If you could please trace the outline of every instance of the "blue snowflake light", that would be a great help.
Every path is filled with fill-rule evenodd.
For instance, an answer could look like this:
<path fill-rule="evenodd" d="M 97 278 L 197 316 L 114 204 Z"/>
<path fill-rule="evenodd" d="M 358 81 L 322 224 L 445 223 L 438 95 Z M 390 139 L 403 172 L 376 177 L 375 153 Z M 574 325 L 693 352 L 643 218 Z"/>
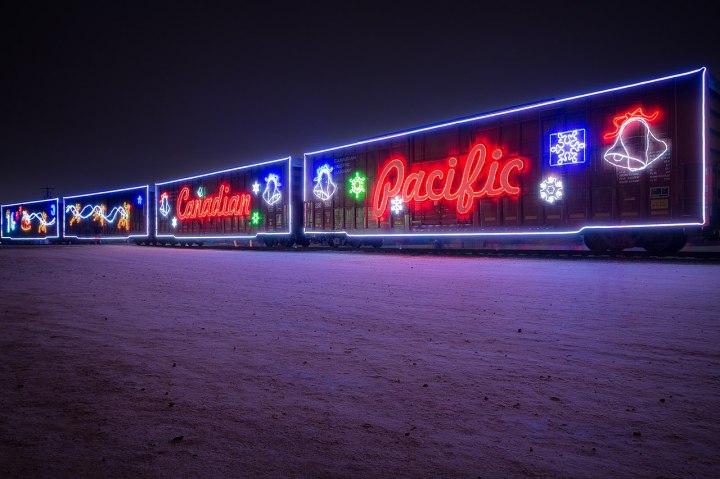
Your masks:
<path fill-rule="evenodd" d="M 550 134 L 550 166 L 561 166 L 571 164 L 578 164 L 585 163 L 586 137 L 585 129 L 576 129 L 574 130 Z"/>

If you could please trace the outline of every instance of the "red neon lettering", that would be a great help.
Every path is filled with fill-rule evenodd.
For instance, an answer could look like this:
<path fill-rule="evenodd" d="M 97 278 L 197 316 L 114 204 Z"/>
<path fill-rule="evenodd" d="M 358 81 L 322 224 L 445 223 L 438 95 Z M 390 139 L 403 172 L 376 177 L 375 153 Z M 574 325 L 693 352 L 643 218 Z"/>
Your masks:
<path fill-rule="evenodd" d="M 522 158 L 512 158 L 501 165 L 502 151 L 498 148 L 493 151 L 491 160 L 487 162 L 487 152 L 484 144 L 479 144 L 471 149 L 464 164 L 457 189 L 453 191 L 453 187 L 458 159 L 454 157 L 448 158 L 448 170 L 435 169 L 428 172 L 422 170 L 405 175 L 406 165 L 402 159 L 393 159 L 386 164 L 378 176 L 373 195 L 373 215 L 378 218 L 385 213 L 390 198 L 401 195 L 404 202 L 432 200 L 457 200 L 457 214 L 464 215 L 472 210 L 474 199 L 483 197 L 514 196 L 520 194 L 520 187 L 510 184 L 510 177 L 513 171 L 521 171 L 525 166 Z M 475 190 L 478 180 L 483 184 L 479 190 Z"/>
<path fill-rule="evenodd" d="M 228 196 L 230 191 L 230 187 L 226 185 L 220 185 L 217 195 L 208 195 L 204 198 L 198 198 L 190 199 L 190 188 L 187 186 L 183 187 L 178 195 L 176 207 L 178 219 L 182 220 L 187 219 L 200 219 L 210 217 L 228 217 L 235 216 L 244 217 L 250 215 L 250 209 L 251 195 L 243 193 Z"/>

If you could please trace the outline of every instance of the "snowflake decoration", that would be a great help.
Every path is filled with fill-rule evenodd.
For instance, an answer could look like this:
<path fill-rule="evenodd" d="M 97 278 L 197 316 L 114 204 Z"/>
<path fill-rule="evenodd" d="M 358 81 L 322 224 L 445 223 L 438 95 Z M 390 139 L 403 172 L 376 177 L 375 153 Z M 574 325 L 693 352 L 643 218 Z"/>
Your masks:
<path fill-rule="evenodd" d="M 541 182 L 540 187 L 540 195 L 541 199 L 549 203 L 549 204 L 553 204 L 555 201 L 559 201 L 563 196 L 563 185 L 561 180 L 551 176 Z"/>
<path fill-rule="evenodd" d="M 313 189 L 315 196 L 324 201 L 325 201 L 331 198 L 337 189 L 337 185 L 332 180 L 331 173 L 333 169 L 329 164 L 324 164 L 317 169 L 317 176 L 312 180 L 316 183 Z"/>
<path fill-rule="evenodd" d="M 349 193 L 355 196 L 356 199 L 360 199 L 366 191 L 365 183 L 366 181 L 366 177 L 360 175 L 360 172 L 355 172 L 355 176 L 349 179 L 350 188 Z"/>
<path fill-rule="evenodd" d="M 175 227 L 176 229 L 178 222 L 178 221 L 176 217 L 173 217 L 171 222 L 174 229 Z"/>
<path fill-rule="evenodd" d="M 271 206 L 275 204 L 280 201 L 282 196 L 279 188 L 281 185 L 279 182 L 279 175 L 271 173 L 265 178 L 266 186 L 263 192 L 262 196 L 266 203 Z"/>
<path fill-rule="evenodd" d="M 550 134 L 550 149 L 551 155 L 550 162 L 550 166 L 561 166 L 567 164 L 576 164 L 585 163 L 585 151 L 586 147 L 585 136 L 585 129 L 578 129 L 569 131 Z"/>
<path fill-rule="evenodd" d="M 258 211 L 254 211 L 252 212 L 250 221 L 253 226 L 257 226 L 261 223 L 262 219 L 262 214 Z"/>
<path fill-rule="evenodd" d="M 257 180 L 253 183 L 252 188 L 253 194 L 257 195 L 258 194 L 260 189 L 260 185 L 258 181 Z"/>
<path fill-rule="evenodd" d="M 396 214 L 400 214 L 403 210 L 404 208 L 404 204 L 403 200 L 401 196 L 397 196 L 391 199 L 391 211 Z"/>
<path fill-rule="evenodd" d="M 167 217 L 170 212 L 171 208 L 170 210 L 169 199 L 168 201 L 169 196 L 167 192 L 161 194 L 160 206 L 159 210 L 163 217 Z"/>

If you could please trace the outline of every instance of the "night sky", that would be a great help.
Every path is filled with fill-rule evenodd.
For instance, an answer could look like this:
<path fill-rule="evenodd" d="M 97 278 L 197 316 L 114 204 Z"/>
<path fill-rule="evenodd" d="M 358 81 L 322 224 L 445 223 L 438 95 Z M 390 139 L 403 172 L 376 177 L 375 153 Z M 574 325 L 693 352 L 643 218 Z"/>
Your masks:
<path fill-rule="evenodd" d="M 151 183 L 293 155 L 393 132 L 553 97 L 560 98 L 707 66 L 715 77 L 720 75 L 720 26 L 706 3 L 674 2 L 671 8 L 648 2 L 596 2 L 592 8 L 574 3 L 534 2 L 525 7 L 519 2 L 440 2 L 430 5 L 359 2 L 259 2 L 250 6 L 244 2 L 16 2 L 2 9 L 2 92 L 0 136 L 0 202 L 10 203 L 43 198 L 42 186 L 54 187 L 53 196 L 70 195 Z"/>

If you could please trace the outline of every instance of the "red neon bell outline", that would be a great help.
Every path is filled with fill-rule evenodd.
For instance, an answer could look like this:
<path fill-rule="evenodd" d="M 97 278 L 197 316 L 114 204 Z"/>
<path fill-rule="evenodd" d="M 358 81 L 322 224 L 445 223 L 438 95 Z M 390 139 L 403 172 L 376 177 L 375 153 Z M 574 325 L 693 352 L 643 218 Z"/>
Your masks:
<path fill-rule="evenodd" d="M 191 219 L 199 219 L 211 217 L 228 217 L 237 216 L 242 217 L 250 215 L 250 209 L 251 195 L 243 193 L 239 194 L 229 195 L 230 187 L 221 183 L 217 194 L 211 195 L 207 195 L 203 198 L 189 199 L 190 195 L 190 189 L 187 185 L 181 189 L 178 195 L 176 204 L 177 216 L 178 220 Z"/>
<path fill-rule="evenodd" d="M 457 213 L 461 215 L 468 213 L 472 208 L 474 199 L 482 197 L 515 196 L 520 194 L 520 188 L 510 184 L 510 176 L 513 170 L 521 171 L 526 166 L 522 158 L 511 158 L 501 168 L 499 161 L 502 157 L 502 151 L 499 147 L 493 151 L 491 162 L 486 165 L 487 152 L 484 144 L 480 143 L 472 148 L 463 167 L 461 180 L 457 190 L 452 190 L 458 159 L 454 157 L 448 159 L 448 170 L 435 169 L 428 172 L 422 171 L 405 174 L 406 166 L 402 159 L 393 159 L 386 164 L 378 176 L 373 195 L 373 215 L 378 218 L 382 217 L 386 210 L 389 199 L 401 194 L 403 202 L 433 200 L 457 200 Z M 476 191 L 473 186 L 480 177 L 483 172 L 484 183 L 480 189 Z M 388 177 L 394 169 L 398 175 L 393 186 Z M 500 186 L 496 188 L 496 180 L 498 176 L 498 169 Z"/>
<path fill-rule="evenodd" d="M 618 135 L 624 122 L 632 118 L 641 118 L 649 122 L 657 119 L 660 113 L 659 110 L 650 115 L 645 114 L 642 110 L 642 106 L 613 118 L 612 122 L 614 126 L 615 130 L 604 135 L 603 137 L 605 140 L 614 138 Z"/>

